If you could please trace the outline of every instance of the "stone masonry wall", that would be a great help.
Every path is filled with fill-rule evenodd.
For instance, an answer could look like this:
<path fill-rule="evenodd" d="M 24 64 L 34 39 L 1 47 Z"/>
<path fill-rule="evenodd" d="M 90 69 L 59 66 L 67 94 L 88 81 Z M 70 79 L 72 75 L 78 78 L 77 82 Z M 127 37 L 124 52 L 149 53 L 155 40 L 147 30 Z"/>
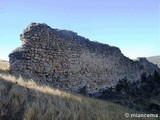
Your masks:
<path fill-rule="evenodd" d="M 78 91 L 85 86 L 87 89 L 88 93 L 94 93 L 101 89 L 108 87 L 113 86 L 122 78 L 127 77 L 128 80 L 133 81 L 140 80 L 140 77 L 143 72 L 152 73 L 156 68 L 158 71 L 158 67 L 152 64 L 153 68 L 150 68 L 145 64 L 140 63 L 142 62 L 130 60 L 121 53 L 120 49 L 116 47 L 112 47 L 108 45 L 90 41 L 83 37 L 77 35 L 77 33 L 71 31 L 65 30 L 52 29 L 52 28 L 45 24 L 35 23 L 31 23 L 24 31 L 20 36 L 22 42 L 22 46 L 13 51 L 9 56 L 10 60 L 10 69 L 14 74 L 32 78 L 37 81 L 38 80 L 43 82 L 47 82 L 55 86 L 74 91 Z"/>

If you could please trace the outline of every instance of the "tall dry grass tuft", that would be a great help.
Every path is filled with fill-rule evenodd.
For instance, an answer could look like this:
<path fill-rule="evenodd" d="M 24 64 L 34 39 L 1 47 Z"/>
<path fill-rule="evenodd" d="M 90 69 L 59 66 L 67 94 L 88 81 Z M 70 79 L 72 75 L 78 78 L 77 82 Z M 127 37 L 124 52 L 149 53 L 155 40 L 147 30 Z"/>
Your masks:
<path fill-rule="evenodd" d="M 13 76 L 8 73 L 4 74 L 4 70 L 2 74 L 0 71 L 0 119 L 5 120 L 60 120 L 124 120 L 129 118 L 125 118 L 124 115 L 126 113 L 135 112 L 130 110 L 129 110 L 109 102 L 95 99 L 86 97 L 76 94 L 64 91 L 60 89 L 54 88 L 49 87 L 45 85 L 38 85 L 32 80 L 25 80 L 21 78 L 17 78 Z M 144 119 L 142 118 L 130 118 L 128 119 L 139 120 Z"/>

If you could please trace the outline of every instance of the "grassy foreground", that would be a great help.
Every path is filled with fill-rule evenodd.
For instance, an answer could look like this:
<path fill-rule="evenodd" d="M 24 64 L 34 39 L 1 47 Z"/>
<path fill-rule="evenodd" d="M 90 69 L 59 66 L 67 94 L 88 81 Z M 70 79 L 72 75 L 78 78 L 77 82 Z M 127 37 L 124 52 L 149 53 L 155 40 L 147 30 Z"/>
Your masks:
<path fill-rule="evenodd" d="M 146 118 L 125 118 L 125 113 L 138 113 L 138 112 L 130 110 L 109 102 L 95 99 L 64 91 L 60 89 L 54 88 L 44 85 L 38 85 L 32 80 L 25 80 L 21 78 L 17 78 L 10 74 L 9 75 L 8 68 L 8 62 L 2 61 L 0 61 L 0 120 L 146 120 Z M 148 118 L 148 120 L 153 120 L 150 118 Z"/>

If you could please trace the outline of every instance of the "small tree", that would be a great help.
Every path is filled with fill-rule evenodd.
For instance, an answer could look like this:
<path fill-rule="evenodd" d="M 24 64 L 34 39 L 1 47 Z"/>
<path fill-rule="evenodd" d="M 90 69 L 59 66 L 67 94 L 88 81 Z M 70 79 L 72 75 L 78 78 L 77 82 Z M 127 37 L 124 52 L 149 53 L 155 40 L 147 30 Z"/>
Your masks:
<path fill-rule="evenodd" d="M 121 80 L 119 80 L 118 84 L 116 86 L 116 91 L 122 93 L 127 93 L 128 92 L 130 88 L 130 83 L 131 85 L 130 81 L 128 81 L 126 77 Z"/>
<path fill-rule="evenodd" d="M 144 71 L 144 73 L 142 73 L 141 78 L 141 83 L 143 83 L 147 81 L 147 75 Z"/>
<path fill-rule="evenodd" d="M 157 81 L 155 82 L 160 83 L 160 73 L 158 73 L 155 69 L 154 73 L 153 77 L 154 75 L 154 81 Z"/>
<path fill-rule="evenodd" d="M 85 95 L 87 94 L 87 86 L 83 86 L 80 90 L 79 93 Z"/>

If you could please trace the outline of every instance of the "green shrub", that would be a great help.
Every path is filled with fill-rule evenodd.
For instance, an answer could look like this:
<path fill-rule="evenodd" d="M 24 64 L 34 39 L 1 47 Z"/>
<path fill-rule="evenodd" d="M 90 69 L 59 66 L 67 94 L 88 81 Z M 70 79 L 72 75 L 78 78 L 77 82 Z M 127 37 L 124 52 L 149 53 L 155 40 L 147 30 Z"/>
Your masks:
<path fill-rule="evenodd" d="M 116 86 L 116 91 L 121 93 L 125 93 L 129 91 L 131 85 L 130 81 L 128 81 L 126 77 L 121 80 L 119 80 L 118 84 Z"/>

